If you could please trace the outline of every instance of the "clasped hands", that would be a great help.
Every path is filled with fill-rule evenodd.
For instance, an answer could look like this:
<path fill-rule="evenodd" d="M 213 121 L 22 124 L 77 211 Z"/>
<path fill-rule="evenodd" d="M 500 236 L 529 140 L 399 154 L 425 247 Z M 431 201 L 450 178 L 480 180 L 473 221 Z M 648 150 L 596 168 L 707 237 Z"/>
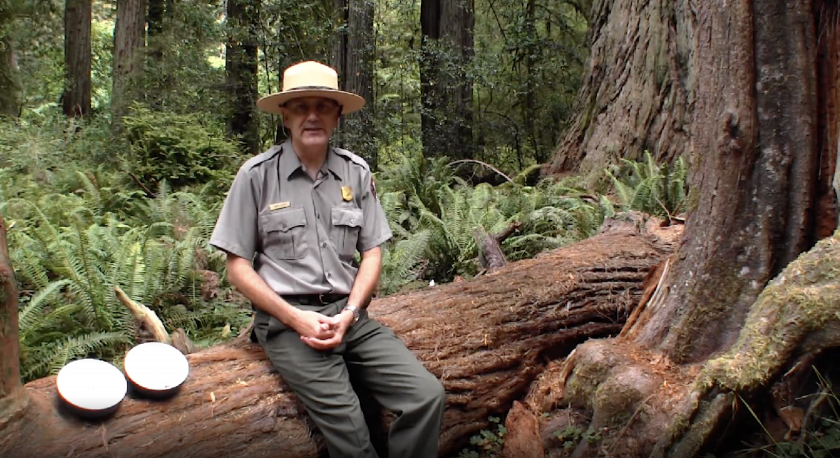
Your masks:
<path fill-rule="evenodd" d="M 348 311 L 342 311 L 338 314 L 334 316 L 329 316 L 313 311 L 300 310 L 294 320 L 292 327 L 298 332 L 301 340 L 309 346 L 317 350 L 328 350 L 336 347 L 341 343 L 346 332 L 354 320 L 353 314 Z"/>

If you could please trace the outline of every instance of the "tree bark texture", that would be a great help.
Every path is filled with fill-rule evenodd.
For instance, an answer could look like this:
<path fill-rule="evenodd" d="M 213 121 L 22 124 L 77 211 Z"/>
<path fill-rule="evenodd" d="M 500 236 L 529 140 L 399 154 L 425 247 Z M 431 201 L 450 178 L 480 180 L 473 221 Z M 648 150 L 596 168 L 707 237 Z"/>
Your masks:
<path fill-rule="evenodd" d="M 578 98 L 578 115 L 552 159 L 543 169 L 543 174 L 552 175 L 573 172 L 589 176 L 592 183 L 602 175 L 605 167 L 619 163 L 620 159 L 640 160 L 646 150 L 651 152 L 655 160 L 669 162 L 689 149 L 690 126 L 697 83 L 694 46 L 695 22 L 695 3 L 685 0 L 594 0 L 592 4 L 589 38 L 591 48 L 586 71 Z"/>
<path fill-rule="evenodd" d="M 838 109 L 840 82 L 840 5 L 833 1 L 815 0 L 813 7 L 817 30 L 817 64 L 819 123 L 817 127 L 820 156 L 819 198 L 816 212 L 817 218 L 816 237 L 821 238 L 829 236 L 836 228 L 839 215 L 837 211 L 838 193 L 834 191 L 840 189 L 840 178 L 837 174 L 837 159 L 840 152 L 838 145 L 840 129 L 840 115 Z"/>
<path fill-rule="evenodd" d="M 835 70 L 823 58 L 837 48 L 837 35 L 828 33 L 826 13 L 837 10 L 806 0 L 781 4 L 768 0 L 696 2 L 694 57 L 696 84 L 691 133 L 691 187 L 685 237 L 677 253 L 659 268 L 657 280 L 618 338 L 587 342 L 547 376 L 535 392 L 550 393 L 551 403 L 539 395 L 531 405 L 537 412 L 547 404 L 572 406 L 604 438 L 594 445 L 581 442 L 570 456 L 577 457 L 620 451 L 622 456 L 687 457 L 711 450 L 710 440 L 726 433 L 748 413 L 736 404 L 784 384 L 810 366 L 809 357 L 840 344 L 835 263 L 838 238 L 828 238 L 807 255 L 821 232 L 819 214 L 821 193 L 829 192 L 834 171 L 825 170 L 826 143 L 833 134 L 830 125 L 836 125 L 835 101 L 819 100 L 820 91 L 832 91 Z"/>
<path fill-rule="evenodd" d="M 258 43 L 261 0 L 227 0 L 227 11 L 228 40 L 226 44 L 226 69 L 227 88 L 230 99 L 230 113 L 228 123 L 228 129 L 231 134 L 239 137 L 244 148 L 249 154 L 258 154 L 261 150 L 259 119 L 255 106 L 258 95 Z"/>
<path fill-rule="evenodd" d="M 10 422 L 20 421 L 21 414 L 26 404 L 26 396 L 22 389 L 20 381 L 18 321 L 18 301 L 17 284 L 8 251 L 5 222 L 0 214 L 0 435 L 6 424 Z"/>
<path fill-rule="evenodd" d="M 20 93 L 21 89 L 15 53 L 12 44 L 11 40 L 1 28 L 8 27 L 0 21 L 0 87 L 6 88 L 0 92 L 0 116 L 4 115 L 14 117 L 18 117 L 20 113 L 21 105 Z"/>
<path fill-rule="evenodd" d="M 781 6 L 766 0 L 744 0 L 727 5 L 711 2 L 698 9 L 698 62 L 699 74 L 693 142 L 694 148 L 691 214 L 686 227 L 686 243 L 681 249 L 681 258 L 666 281 L 667 303 L 635 336 L 640 344 L 660 349 L 677 362 L 702 361 L 711 354 L 726 349 L 738 335 L 750 307 L 769 280 L 814 243 L 814 210 L 817 197 L 819 174 L 815 56 L 816 41 L 814 20 L 809 2 Z"/>
<path fill-rule="evenodd" d="M 342 129 L 346 134 L 346 148 L 355 151 L 366 159 L 371 167 L 375 170 L 378 164 L 377 146 L 374 140 L 376 136 L 374 120 L 374 69 L 375 51 L 374 28 L 374 2 L 370 0 L 349 0 L 347 25 L 348 29 L 347 48 L 345 55 L 345 90 L 357 94 L 365 99 L 366 105 L 361 111 L 344 116 Z"/>
<path fill-rule="evenodd" d="M 546 359 L 563 355 L 584 339 L 616 333 L 641 294 L 641 282 L 651 268 L 672 250 L 681 228 L 660 229 L 658 223 L 637 219 L 605 226 L 604 232 L 593 238 L 528 260 L 512 263 L 497 272 L 467 282 L 453 283 L 372 302 L 370 315 L 391 327 L 429 370 L 441 379 L 447 391 L 447 405 L 441 437 L 440 455 L 447 455 L 465 445 L 471 435 L 488 426 L 488 415 L 504 413 L 541 371 Z M 226 457 L 267 456 L 314 457 L 325 455 L 322 443 L 296 399 L 271 368 L 260 347 L 243 343 L 218 346 L 188 355 L 192 374 L 177 396 L 165 402 L 126 398 L 115 416 L 101 423 L 84 423 L 57 411 L 53 376 L 26 384 L 26 393 L 31 401 L 23 419 L 0 426 L 0 456 L 150 457 L 216 457 L 221 449 Z"/>
<path fill-rule="evenodd" d="M 365 99 L 366 105 L 361 111 L 343 116 L 341 126 L 333 137 L 338 145 L 355 152 L 364 158 L 375 171 L 378 164 L 378 149 L 374 117 L 374 65 L 375 55 L 374 22 L 374 2 L 370 0 L 333 0 L 333 6 L 338 17 L 338 24 L 335 41 L 331 53 L 331 61 L 339 76 L 339 82 L 342 90 L 356 94 Z"/>
<path fill-rule="evenodd" d="M 422 0 L 421 5 L 422 55 L 420 64 L 421 80 L 421 96 L 423 103 L 421 122 L 424 155 L 428 157 L 447 156 L 454 160 L 473 158 L 472 119 L 473 84 L 468 72 L 474 56 L 474 0 Z"/>
<path fill-rule="evenodd" d="M 117 0 L 117 15 L 114 34 L 113 76 L 113 87 L 111 100 L 112 118 L 112 128 L 119 130 L 121 123 L 121 118 L 126 114 L 131 102 L 141 99 L 141 80 L 143 73 L 143 56 L 145 25 L 145 0 Z"/>
<path fill-rule="evenodd" d="M 92 9 L 91 0 L 65 0 L 65 86 L 62 98 L 64 115 L 68 117 L 79 117 L 89 115 L 91 108 L 91 32 Z"/>

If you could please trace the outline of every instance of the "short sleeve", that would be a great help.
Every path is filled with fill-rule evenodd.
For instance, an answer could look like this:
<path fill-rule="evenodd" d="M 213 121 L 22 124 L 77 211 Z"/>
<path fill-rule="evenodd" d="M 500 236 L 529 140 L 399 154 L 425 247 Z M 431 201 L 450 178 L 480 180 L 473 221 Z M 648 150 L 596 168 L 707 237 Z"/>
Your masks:
<path fill-rule="evenodd" d="M 258 239 L 257 235 L 258 231 L 257 219 L 259 200 L 253 184 L 254 175 L 243 166 L 237 174 L 226 198 L 210 239 L 210 244 L 220 249 L 245 259 L 252 260 L 257 249 Z"/>
<path fill-rule="evenodd" d="M 380 245 L 392 237 L 392 233 L 388 225 L 388 221 L 375 190 L 372 176 L 370 171 L 365 168 L 362 180 L 361 207 L 364 220 L 362 228 L 358 238 L 357 247 L 356 247 L 359 252 L 367 251 Z"/>

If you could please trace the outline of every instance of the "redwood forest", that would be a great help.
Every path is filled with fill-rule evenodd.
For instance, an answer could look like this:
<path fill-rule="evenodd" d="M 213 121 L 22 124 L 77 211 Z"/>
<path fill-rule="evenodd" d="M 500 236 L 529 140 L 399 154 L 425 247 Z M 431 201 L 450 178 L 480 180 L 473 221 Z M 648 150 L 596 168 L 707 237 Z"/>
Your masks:
<path fill-rule="evenodd" d="M 365 108 L 342 116 L 329 144 L 354 152 L 368 163 L 393 237 L 383 244 L 381 278 L 368 310 L 371 317 L 390 327 L 447 392 L 438 452 L 440 458 L 703 458 L 840 456 L 840 352 L 840 211 L 840 2 L 833 0 L 312 0 L 0 0 L 0 457 L 156 458 L 253 457 L 328 458 L 322 434 L 251 335 L 254 322 L 252 305 L 227 279 L 225 253 L 210 244 L 210 237 L 237 171 L 249 159 L 290 138 L 279 116 L 258 110 L 256 100 L 281 90 L 285 68 L 312 59 L 335 68 L 341 90 L 362 96 Z M 121 371 L 131 348 L 157 341 L 189 363 L 189 375 L 174 395 L 156 400 L 129 392 L 109 414 L 94 418 L 68 411 L 56 387 L 59 371 L 78 360 L 101 360 Z M 388 458 L 388 429 L 395 416 L 358 390 L 377 455 Z"/>

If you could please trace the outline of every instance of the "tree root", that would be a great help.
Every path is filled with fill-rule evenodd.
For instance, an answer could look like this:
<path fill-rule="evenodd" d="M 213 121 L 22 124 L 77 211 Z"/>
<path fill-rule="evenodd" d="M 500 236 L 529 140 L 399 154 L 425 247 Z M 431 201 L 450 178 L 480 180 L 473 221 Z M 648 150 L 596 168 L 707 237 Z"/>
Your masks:
<path fill-rule="evenodd" d="M 712 441 L 725 435 L 727 427 L 739 413 L 738 403 L 771 390 L 782 400 L 793 398 L 791 388 L 817 355 L 826 350 L 840 346 L 840 239 L 836 233 L 799 257 L 768 285 L 753 305 L 738 339 L 728 351 L 702 363 L 674 365 L 658 352 L 638 347 L 626 337 L 589 341 L 579 346 L 562 364 L 551 365 L 531 390 L 526 403 L 539 418 L 555 418 L 558 409 L 573 409 L 583 411 L 591 417 L 589 428 L 602 434 L 598 443 L 579 442 L 572 453 L 549 450 L 549 456 L 604 456 L 620 449 L 623 457 L 690 457 L 710 448 Z M 796 418 L 788 418 L 788 426 L 799 427 L 811 415 L 805 414 L 797 426 Z M 541 420 L 541 429 L 552 424 Z M 781 403 L 777 411 L 790 404 Z M 650 298 L 656 294 L 649 293 L 642 296 Z M 543 438 L 552 431 L 542 431 Z"/>

